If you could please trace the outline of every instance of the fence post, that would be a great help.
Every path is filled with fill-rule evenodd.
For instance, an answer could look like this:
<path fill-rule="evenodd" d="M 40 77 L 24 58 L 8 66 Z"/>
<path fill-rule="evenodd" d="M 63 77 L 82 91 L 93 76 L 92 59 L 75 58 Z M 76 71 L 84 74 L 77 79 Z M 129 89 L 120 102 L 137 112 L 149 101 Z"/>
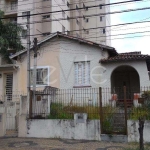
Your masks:
<path fill-rule="evenodd" d="M 102 89 L 103 88 L 99 87 L 99 96 L 100 110 L 100 124 L 101 132 L 103 135 L 103 116 L 102 103 Z"/>
<path fill-rule="evenodd" d="M 124 86 L 124 101 L 125 115 L 125 132 L 127 136 L 127 106 L 126 93 L 126 86 Z"/>

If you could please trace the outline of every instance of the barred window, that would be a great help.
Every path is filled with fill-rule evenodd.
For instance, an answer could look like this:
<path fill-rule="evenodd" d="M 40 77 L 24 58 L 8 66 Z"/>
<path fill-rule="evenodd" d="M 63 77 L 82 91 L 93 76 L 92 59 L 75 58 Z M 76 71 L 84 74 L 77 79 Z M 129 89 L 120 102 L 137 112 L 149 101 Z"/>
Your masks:
<path fill-rule="evenodd" d="M 36 71 L 36 85 L 45 85 L 43 86 L 48 85 L 48 68 L 37 68 Z M 31 85 L 33 85 L 34 74 L 34 70 L 32 68 L 30 72 L 30 77 Z"/>

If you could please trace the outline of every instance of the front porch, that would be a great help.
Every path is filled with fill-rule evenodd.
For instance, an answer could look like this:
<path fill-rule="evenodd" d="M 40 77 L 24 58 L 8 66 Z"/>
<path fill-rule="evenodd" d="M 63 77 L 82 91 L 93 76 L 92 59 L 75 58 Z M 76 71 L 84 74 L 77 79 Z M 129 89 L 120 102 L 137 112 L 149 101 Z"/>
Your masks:
<path fill-rule="evenodd" d="M 116 102 L 116 106 L 118 106 L 122 107 L 124 104 L 124 99 L 126 99 L 127 107 L 132 107 L 134 104 L 134 100 L 138 100 L 138 99 L 140 95 L 140 81 L 138 72 L 132 67 L 130 66 L 125 66 L 127 65 L 118 67 L 115 69 L 114 70 L 111 75 L 111 90 L 112 94 L 115 94 L 116 98 L 114 99 L 118 100 Z"/>

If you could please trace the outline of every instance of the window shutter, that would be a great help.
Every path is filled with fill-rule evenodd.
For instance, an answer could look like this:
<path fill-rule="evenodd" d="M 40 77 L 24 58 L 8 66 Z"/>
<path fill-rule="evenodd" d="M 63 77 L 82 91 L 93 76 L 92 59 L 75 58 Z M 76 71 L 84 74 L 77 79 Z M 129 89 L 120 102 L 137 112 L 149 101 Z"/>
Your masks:
<path fill-rule="evenodd" d="M 47 84 L 49 76 L 48 75 L 48 69 L 46 68 L 44 69 L 43 70 L 43 84 Z"/>
<path fill-rule="evenodd" d="M 87 84 L 90 85 L 90 62 L 87 62 L 87 75 L 88 73 L 87 78 Z"/>
<path fill-rule="evenodd" d="M 82 85 L 82 78 L 83 80 L 82 73 L 82 66 L 83 68 L 82 63 L 79 63 L 78 66 L 78 84 L 81 85 Z"/>
<path fill-rule="evenodd" d="M 78 62 L 80 63 L 75 63 L 75 85 L 84 86 L 85 85 L 89 85 L 90 83 L 90 62 Z"/>
<path fill-rule="evenodd" d="M 75 85 L 79 84 L 78 83 L 78 65 L 79 64 L 75 63 Z"/>

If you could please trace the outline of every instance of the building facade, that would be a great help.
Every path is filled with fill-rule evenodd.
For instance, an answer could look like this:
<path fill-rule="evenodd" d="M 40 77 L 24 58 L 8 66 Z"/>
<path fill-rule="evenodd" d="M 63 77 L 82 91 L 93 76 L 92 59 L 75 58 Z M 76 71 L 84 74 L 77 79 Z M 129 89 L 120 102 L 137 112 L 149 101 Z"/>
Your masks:
<path fill-rule="evenodd" d="M 28 0 L 24 1 L 20 0 L 1 0 L 0 3 L 0 8 L 3 12 L 4 10 L 5 17 L 15 17 L 7 20 L 20 24 L 23 26 L 24 30 L 22 34 L 22 42 L 25 46 L 26 45 L 27 35 L 26 37 L 27 26 L 26 28 L 27 17 L 16 17 L 19 16 L 26 15 L 28 11 L 32 14 L 42 13 L 43 14 L 32 16 L 30 18 L 30 35 L 36 35 L 39 41 L 46 37 L 48 34 L 47 32 L 53 33 L 58 31 L 61 32 L 82 38 L 84 38 L 88 40 L 106 45 L 111 45 L 111 41 L 106 38 L 110 33 L 110 31 L 111 30 L 104 28 L 110 24 L 110 16 L 108 15 L 99 15 L 104 13 L 109 12 L 110 9 L 109 6 L 103 6 L 101 5 L 109 3 L 109 0 L 94 1 L 90 2 L 86 0 L 79 0 L 75 1 L 71 0 L 40 0 L 42 1 Z M 65 11 L 63 10 L 68 10 L 66 9 L 75 9 L 72 11 Z M 49 12 L 53 12 L 56 11 L 60 11 L 56 13 L 46 13 Z M 33 40 L 34 36 L 31 36 L 31 43 Z M 95 7 L 89 8 L 89 6 L 97 6 L 99 7 Z M 75 30 L 74 32 L 70 32 L 68 31 L 73 31 L 71 30 Z M 91 31 L 91 28 L 95 28 L 93 29 Z M 79 9 L 82 8 L 84 9 Z M 95 15 L 98 14 L 97 16 Z M 70 19 L 73 18 L 75 19 Z"/>

